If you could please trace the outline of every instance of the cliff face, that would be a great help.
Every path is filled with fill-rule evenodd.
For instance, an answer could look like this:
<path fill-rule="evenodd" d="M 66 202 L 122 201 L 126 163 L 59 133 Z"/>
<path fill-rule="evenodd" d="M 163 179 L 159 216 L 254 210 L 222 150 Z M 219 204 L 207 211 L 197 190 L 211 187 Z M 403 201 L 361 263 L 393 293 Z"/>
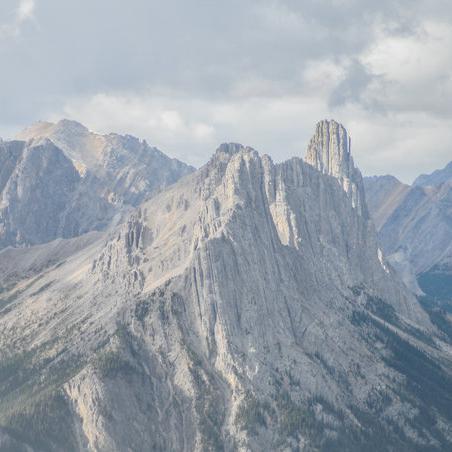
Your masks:
<path fill-rule="evenodd" d="M 94 176 L 98 179 L 98 189 L 104 197 L 116 204 L 127 204 L 136 206 L 148 196 L 175 182 L 181 177 L 195 170 L 177 159 L 171 159 L 156 148 L 148 145 L 145 141 L 129 135 L 120 135 L 112 133 L 107 135 L 101 135 L 92 132 L 78 122 L 67 120 L 62 120 L 56 123 L 38 122 L 19 134 L 18 138 L 24 140 L 40 137 L 48 138 L 59 147 L 74 164 L 82 175 L 88 174 Z"/>
<path fill-rule="evenodd" d="M 29 267 L 26 279 L 10 275 L 2 282 L 6 288 L 0 307 L 1 354 L 0 383 L 0 421 L 8 441 L 46 450 L 244 450 L 413 450 L 423 447 L 445 451 L 452 443 L 451 387 L 449 339 L 433 326 L 416 300 L 393 275 L 378 250 L 373 226 L 355 195 L 360 191 L 344 190 L 343 179 L 321 172 L 298 157 L 277 165 L 251 148 L 225 143 L 205 166 L 140 205 L 126 220 L 111 231 L 77 245 L 79 239 L 58 243 L 50 254 L 43 245 L 38 252 L 40 267 Z M 14 259 L 14 252 L 33 253 L 33 248 L 0 252 L 0 259 Z M 46 255 L 61 255 L 61 261 L 45 265 Z M 10 378 L 12 369 L 20 369 L 18 381 Z M 326 152 L 327 146 L 317 148 L 318 154 Z"/>
<path fill-rule="evenodd" d="M 120 216 L 129 209 L 190 172 L 194 169 L 167 156 L 134 137 L 115 135 L 102 136 L 91 133 L 81 124 L 63 120 L 56 124 L 39 123 L 20 134 L 29 141 L 0 142 L 0 248 L 10 245 L 23 246 L 43 243 L 59 238 L 74 237 L 90 231 L 105 229 L 115 216 Z"/>
<path fill-rule="evenodd" d="M 323 120 L 318 123 L 316 127 L 316 131 L 309 144 L 306 155 L 305 160 L 321 172 L 337 178 L 346 192 L 351 195 L 354 207 L 361 213 L 367 216 L 367 208 L 364 200 L 362 176 L 360 172 L 354 165 L 353 159 L 351 155 L 351 140 L 345 128 L 340 124 L 333 120 Z"/>
<path fill-rule="evenodd" d="M 59 237 L 69 237 L 105 227 L 113 212 L 112 206 L 94 191 L 87 181 L 80 176 L 73 164 L 51 141 L 44 139 L 36 139 L 27 143 L 18 141 L 5 142 L 0 145 L 0 155 L 2 170 L 0 183 L 1 193 L 0 216 L 0 247 L 11 245 L 20 245 L 44 243 Z"/>

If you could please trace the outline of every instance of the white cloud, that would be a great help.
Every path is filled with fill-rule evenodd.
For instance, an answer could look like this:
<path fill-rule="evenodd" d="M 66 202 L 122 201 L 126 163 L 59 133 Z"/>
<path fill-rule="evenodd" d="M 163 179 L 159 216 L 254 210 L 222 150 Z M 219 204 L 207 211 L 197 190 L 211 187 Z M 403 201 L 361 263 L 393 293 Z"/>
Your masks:
<path fill-rule="evenodd" d="M 35 8 L 35 1 L 33 0 L 21 0 L 17 9 L 17 21 L 20 23 L 32 18 Z"/>
<path fill-rule="evenodd" d="M 270 154 L 277 160 L 302 154 L 318 119 L 334 117 L 349 129 L 357 162 L 364 173 L 393 173 L 408 182 L 417 175 L 443 165 L 450 159 L 452 104 L 452 6 L 448 0 L 291 0 L 204 2 L 137 0 L 129 7 L 107 0 L 90 1 L 90 14 L 75 1 L 0 0 L 1 10 L 6 2 L 15 5 L 6 30 L 10 36 L 37 30 L 28 27 L 39 5 L 40 33 L 33 33 L 32 39 L 0 40 L 3 61 L 8 61 L 8 70 L 0 71 L 0 134 L 9 134 L 37 119 L 72 117 L 101 132 L 129 133 L 145 138 L 166 152 L 195 165 L 203 164 L 221 141 L 238 141 Z"/>
<path fill-rule="evenodd" d="M 317 121 L 326 118 L 334 118 L 342 122 L 349 131 L 352 139 L 352 150 L 356 163 L 365 175 L 393 173 L 407 183 L 421 172 L 427 172 L 441 167 L 450 160 L 450 148 L 447 143 L 452 143 L 452 131 L 447 119 L 429 116 L 425 113 L 399 112 L 383 115 L 376 115 L 356 104 L 346 105 L 334 110 L 329 109 L 323 95 L 317 96 L 310 93 L 300 96 L 275 96 L 225 100 L 184 98 L 176 95 L 159 95 L 151 93 L 143 93 L 139 95 L 103 94 L 70 100 L 61 112 L 48 119 L 55 120 L 66 117 L 80 121 L 93 130 L 103 133 L 115 132 L 132 134 L 146 139 L 166 153 L 198 167 L 206 162 L 220 143 L 228 141 L 238 142 L 249 145 L 279 161 L 295 156 L 303 156 Z M 335 70 L 326 65 L 326 71 Z"/>
<path fill-rule="evenodd" d="M 362 57 L 362 61 L 372 73 L 382 75 L 381 82 L 372 95 L 378 96 L 380 102 L 388 111 L 423 112 L 429 112 L 439 115 L 452 115 L 452 105 L 450 101 L 452 94 L 452 24 L 428 21 L 424 23 L 422 28 L 416 34 L 404 36 L 390 36 L 382 34 L 376 42 Z"/>
<path fill-rule="evenodd" d="M 35 0 L 20 0 L 14 12 L 12 21 L 8 23 L 2 24 L 0 26 L 0 38 L 4 38 L 15 37 L 19 35 L 21 31 L 21 28 L 25 22 L 29 21 L 34 19 L 35 4 Z"/>
<path fill-rule="evenodd" d="M 206 149 L 212 150 L 215 145 L 215 129 L 208 117 L 208 110 L 204 116 L 200 102 L 194 102 L 190 99 L 185 101 L 167 97 L 148 95 L 123 95 L 102 93 L 90 97 L 70 100 L 61 111 L 49 118 L 55 120 L 66 117 L 80 121 L 92 129 L 104 133 L 114 132 L 123 133 L 128 133 L 145 138 L 151 143 L 158 146 L 164 151 L 171 155 L 196 165 L 204 163 L 206 156 Z M 189 148 L 191 155 L 184 155 Z"/>

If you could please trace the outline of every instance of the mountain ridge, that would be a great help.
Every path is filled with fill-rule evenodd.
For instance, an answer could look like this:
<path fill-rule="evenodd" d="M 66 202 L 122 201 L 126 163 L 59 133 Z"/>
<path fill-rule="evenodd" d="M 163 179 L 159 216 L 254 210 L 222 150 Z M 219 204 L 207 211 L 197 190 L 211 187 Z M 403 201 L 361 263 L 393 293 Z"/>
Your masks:
<path fill-rule="evenodd" d="M 144 141 L 131 136 L 112 134 L 105 136 L 94 134 L 81 124 L 67 120 L 62 120 L 57 123 L 37 123 L 18 136 L 28 141 L 0 142 L 0 156 L 2 167 L 0 174 L 1 201 L 0 222 L 0 247 L 11 245 L 20 246 L 42 243 L 61 237 L 66 238 L 83 234 L 89 231 L 105 229 L 115 216 L 123 213 L 195 169 L 168 157 L 156 148 L 151 147 Z M 51 159 L 56 153 L 61 157 Z M 34 160 L 40 160 L 40 167 Z M 25 174 L 21 168 L 28 168 Z M 58 177 L 63 172 L 64 176 Z"/>
<path fill-rule="evenodd" d="M 374 225 L 355 196 L 360 192 L 359 179 L 349 178 L 357 190 L 350 190 L 343 178 L 324 173 L 297 156 L 281 164 L 249 147 L 228 143 L 221 145 L 207 164 L 142 202 L 123 221 L 93 237 L 39 245 L 36 271 L 32 267 L 24 278 L 8 277 L 0 300 L 0 424 L 11 441 L 39 450 L 220 450 L 383 450 L 446 450 L 452 443 L 450 402 L 451 376 L 450 342 L 396 276 L 379 251 Z M 0 253 L 0 265 L 19 253 L 34 254 L 35 250 L 8 249 Z M 54 247 L 62 258 L 57 262 L 44 266 L 47 257 L 55 254 Z"/>

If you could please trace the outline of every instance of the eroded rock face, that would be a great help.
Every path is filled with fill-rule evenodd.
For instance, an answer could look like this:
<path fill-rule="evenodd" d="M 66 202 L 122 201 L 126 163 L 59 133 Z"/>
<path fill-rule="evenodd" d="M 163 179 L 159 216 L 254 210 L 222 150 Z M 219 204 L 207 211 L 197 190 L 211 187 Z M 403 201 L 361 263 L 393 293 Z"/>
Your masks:
<path fill-rule="evenodd" d="M 90 231 L 104 230 L 114 219 L 119 218 L 129 209 L 190 172 L 194 169 L 165 155 L 145 142 L 133 137 L 114 134 L 103 136 L 92 133 L 82 125 L 73 121 L 62 120 L 56 124 L 39 122 L 19 135 L 28 141 L 0 142 L 0 248 L 7 246 L 25 246 L 48 242 L 57 238 L 75 237 Z"/>
<path fill-rule="evenodd" d="M 316 131 L 309 144 L 305 158 L 305 161 L 324 174 L 327 174 L 336 178 L 342 186 L 345 192 L 351 196 L 354 207 L 362 214 L 367 214 L 362 183 L 362 177 L 360 172 L 354 165 L 353 159 L 351 155 L 351 140 L 345 128 L 340 124 L 333 120 L 323 120 L 318 123 L 316 127 Z"/>
<path fill-rule="evenodd" d="M 72 163 L 59 148 L 48 139 L 36 139 L 27 143 L 15 141 L 3 143 L 0 152 L 2 171 L 0 184 L 1 192 L 0 217 L 0 246 L 35 244 L 47 242 L 58 237 L 66 238 L 105 227 L 113 212 L 111 206 L 99 196 L 92 192 Z"/>
<path fill-rule="evenodd" d="M 121 225 L 91 241 L 53 245 L 64 261 L 45 266 L 46 244 L 37 252 L 42 269 L 19 281 L 12 276 L 3 280 L 6 288 L 0 307 L 0 354 L 5 365 L 0 369 L 0 424 L 10 431 L 8 440 L 49 450 L 179 450 L 362 450 L 366 447 L 411 451 L 418 446 L 447 450 L 452 442 L 450 404 L 449 346 L 414 298 L 394 276 L 378 251 L 373 225 L 335 176 L 323 173 L 298 157 L 277 165 L 254 150 L 237 144 L 222 144 L 208 164 L 140 205 Z M 17 382 L 9 379 L 10 362 L 20 370 Z M 427 425 L 422 421 L 427 412 L 433 421 Z M 13 249 L 1 258 L 14 259 Z"/>
<path fill-rule="evenodd" d="M 18 135 L 19 139 L 27 140 L 38 137 L 44 137 L 53 141 L 72 161 L 82 175 L 88 173 L 96 176 L 99 181 L 100 188 L 104 197 L 117 204 L 123 203 L 136 206 L 148 196 L 175 182 L 181 177 L 191 172 L 195 169 L 176 159 L 171 159 L 156 148 L 148 145 L 145 141 L 129 135 L 110 134 L 102 135 L 91 132 L 81 124 L 75 121 L 64 119 L 56 123 L 39 122 L 26 129 Z"/>

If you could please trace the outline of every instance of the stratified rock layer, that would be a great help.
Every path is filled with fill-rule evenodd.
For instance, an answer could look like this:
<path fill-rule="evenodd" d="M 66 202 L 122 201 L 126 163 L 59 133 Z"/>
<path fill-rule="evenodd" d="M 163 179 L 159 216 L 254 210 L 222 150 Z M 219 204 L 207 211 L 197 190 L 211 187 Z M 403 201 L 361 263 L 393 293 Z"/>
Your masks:
<path fill-rule="evenodd" d="M 340 124 L 333 120 L 323 120 L 317 124 L 315 133 L 310 142 L 306 154 L 305 161 L 324 174 L 332 176 L 338 179 L 345 192 L 351 196 L 353 204 L 359 212 L 367 215 L 363 192 L 362 179 L 361 173 L 355 168 L 350 148 L 351 146 L 351 140 L 345 128 Z"/>
<path fill-rule="evenodd" d="M 343 177 L 325 174 L 297 157 L 278 165 L 252 149 L 236 144 L 223 144 L 207 165 L 146 201 L 115 229 L 81 245 L 58 243 L 52 246 L 65 259 L 53 265 L 44 265 L 45 249 L 39 249 L 41 270 L 28 267 L 28 278 L 7 277 L 0 312 L 1 362 L 7 363 L 0 373 L 0 424 L 8 431 L 9 439 L 49 450 L 67 449 L 82 450 L 240 450 L 244 451 L 323 450 L 446 450 L 452 443 L 450 344 L 447 337 L 434 327 L 414 297 L 399 282 L 378 252 L 374 229 L 352 191 L 342 189 Z M 13 365 L 19 378 L 14 381 L 8 376 Z M 7 259 L 14 259 L 14 251 L 8 250 Z M 73 246 L 74 254 L 68 258 L 67 250 Z"/>
<path fill-rule="evenodd" d="M 62 120 L 56 124 L 48 123 L 38 123 L 23 132 L 20 137 L 28 141 L 0 142 L 0 247 L 33 245 L 60 238 L 74 237 L 90 231 L 105 229 L 115 216 L 119 217 L 130 208 L 194 170 L 189 166 L 169 157 L 135 137 L 112 134 L 105 136 L 94 134 L 80 124 L 73 121 Z"/>

